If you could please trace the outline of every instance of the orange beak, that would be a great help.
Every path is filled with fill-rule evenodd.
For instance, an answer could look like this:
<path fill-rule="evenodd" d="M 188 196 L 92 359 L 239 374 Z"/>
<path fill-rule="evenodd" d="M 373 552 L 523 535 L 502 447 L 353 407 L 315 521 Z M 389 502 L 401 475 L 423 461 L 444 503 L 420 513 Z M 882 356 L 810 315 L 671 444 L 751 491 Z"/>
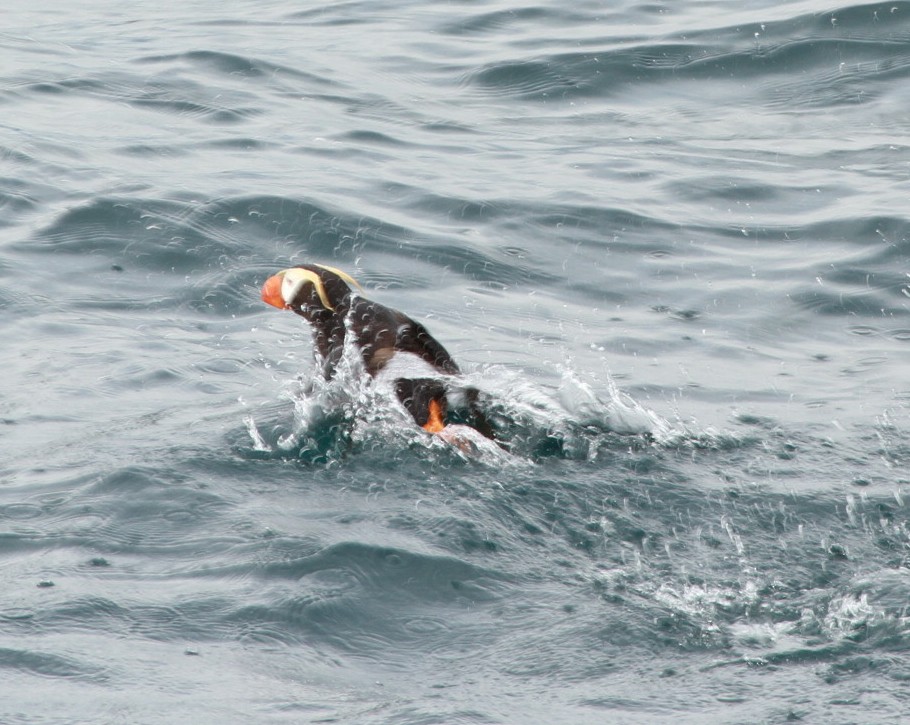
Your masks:
<path fill-rule="evenodd" d="M 281 290 L 284 277 L 284 272 L 280 272 L 267 279 L 262 288 L 261 296 L 262 300 L 268 304 L 280 309 L 289 309 L 281 294 Z"/>
<path fill-rule="evenodd" d="M 445 423 L 442 416 L 442 410 L 440 404 L 437 400 L 430 400 L 429 405 L 429 411 L 427 423 L 422 426 L 426 431 L 433 433 L 438 433 L 445 428 Z"/>

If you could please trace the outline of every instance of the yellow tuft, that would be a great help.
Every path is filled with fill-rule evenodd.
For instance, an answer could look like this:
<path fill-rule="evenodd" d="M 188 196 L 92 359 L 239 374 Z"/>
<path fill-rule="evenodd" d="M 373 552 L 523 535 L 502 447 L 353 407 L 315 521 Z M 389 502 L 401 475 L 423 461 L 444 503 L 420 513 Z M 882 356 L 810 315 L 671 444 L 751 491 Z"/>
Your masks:
<path fill-rule="evenodd" d="M 283 271 L 284 279 L 282 293 L 285 302 L 290 303 L 294 298 L 304 283 L 308 282 L 313 284 L 319 298 L 324 308 L 334 312 L 335 308 L 330 304 L 324 284 L 318 273 L 311 270 L 294 267 Z M 342 271 L 329 266 L 315 264 L 312 265 L 339 275 L 345 282 L 352 284 L 362 291 L 360 285 L 352 278 Z"/>
<path fill-rule="evenodd" d="M 341 270 L 330 266 L 315 263 L 312 265 L 331 272 L 339 276 L 346 282 L 353 285 L 362 292 L 363 290 L 359 283 L 353 278 Z"/>

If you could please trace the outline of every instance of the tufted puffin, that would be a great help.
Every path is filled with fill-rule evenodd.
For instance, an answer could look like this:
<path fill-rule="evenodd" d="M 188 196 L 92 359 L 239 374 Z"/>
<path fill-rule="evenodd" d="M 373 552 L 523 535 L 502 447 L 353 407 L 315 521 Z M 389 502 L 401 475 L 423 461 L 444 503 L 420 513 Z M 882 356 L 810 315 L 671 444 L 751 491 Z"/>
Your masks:
<path fill-rule="evenodd" d="M 270 277 L 262 287 L 262 301 L 281 309 L 289 309 L 304 318 L 312 327 L 316 352 L 326 379 L 332 378 L 341 359 L 347 334 L 352 334 L 368 375 L 375 376 L 401 354 L 414 355 L 442 376 L 456 376 L 461 371 L 447 350 L 419 323 L 401 312 L 365 298 L 351 288 L 362 289 L 354 279 L 339 269 L 319 264 L 307 264 L 285 269 Z M 396 395 L 418 424 L 428 432 L 439 433 L 446 428 L 449 405 L 446 385 L 437 377 L 409 377 L 395 379 Z M 488 438 L 493 438 L 492 429 L 477 404 L 479 391 L 469 387 L 465 391 L 470 425 Z"/>

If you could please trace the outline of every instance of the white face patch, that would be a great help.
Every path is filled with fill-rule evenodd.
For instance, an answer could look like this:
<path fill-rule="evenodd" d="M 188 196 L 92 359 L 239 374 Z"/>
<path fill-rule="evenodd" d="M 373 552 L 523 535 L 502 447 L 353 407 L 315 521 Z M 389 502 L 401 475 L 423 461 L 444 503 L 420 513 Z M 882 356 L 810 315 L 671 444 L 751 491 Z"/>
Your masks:
<path fill-rule="evenodd" d="M 335 310 L 329 303 L 322 281 L 314 271 L 298 268 L 290 268 L 284 271 L 284 275 L 282 281 L 281 292 L 282 298 L 286 304 L 290 305 L 295 299 L 304 285 L 308 283 L 314 285 L 321 302 L 326 309 Z"/>
<path fill-rule="evenodd" d="M 299 267 L 294 267 L 282 271 L 281 296 L 286 305 L 290 306 L 296 298 L 305 284 L 313 285 L 322 305 L 325 309 L 335 312 L 335 307 L 331 304 L 323 281 L 317 272 Z M 361 289 L 359 284 L 350 276 L 338 269 L 323 265 L 314 265 L 320 268 L 331 272 L 339 277 L 345 282 Z"/>

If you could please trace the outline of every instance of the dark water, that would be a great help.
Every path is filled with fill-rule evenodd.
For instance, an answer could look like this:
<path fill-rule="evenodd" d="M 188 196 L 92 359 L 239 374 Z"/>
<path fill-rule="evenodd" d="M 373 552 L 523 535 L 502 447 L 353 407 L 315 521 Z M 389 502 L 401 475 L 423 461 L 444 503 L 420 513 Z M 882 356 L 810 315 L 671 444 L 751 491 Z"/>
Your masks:
<path fill-rule="evenodd" d="M 166 2 L 37 3 L 4 12 L 0 40 L 0 294 L 3 382 L 0 404 L 0 723 L 346 722 L 371 723 L 888 723 L 910 712 L 910 490 L 907 355 L 910 342 L 910 2 L 843 6 L 817 2 L 576 2 Z M 303 260 L 331 264 L 357 275 L 370 295 L 424 321 L 486 394 L 512 452 L 469 459 L 405 426 L 380 392 L 357 384 L 306 392 L 313 370 L 306 326 L 258 301 L 258 288 L 269 273 Z"/>

